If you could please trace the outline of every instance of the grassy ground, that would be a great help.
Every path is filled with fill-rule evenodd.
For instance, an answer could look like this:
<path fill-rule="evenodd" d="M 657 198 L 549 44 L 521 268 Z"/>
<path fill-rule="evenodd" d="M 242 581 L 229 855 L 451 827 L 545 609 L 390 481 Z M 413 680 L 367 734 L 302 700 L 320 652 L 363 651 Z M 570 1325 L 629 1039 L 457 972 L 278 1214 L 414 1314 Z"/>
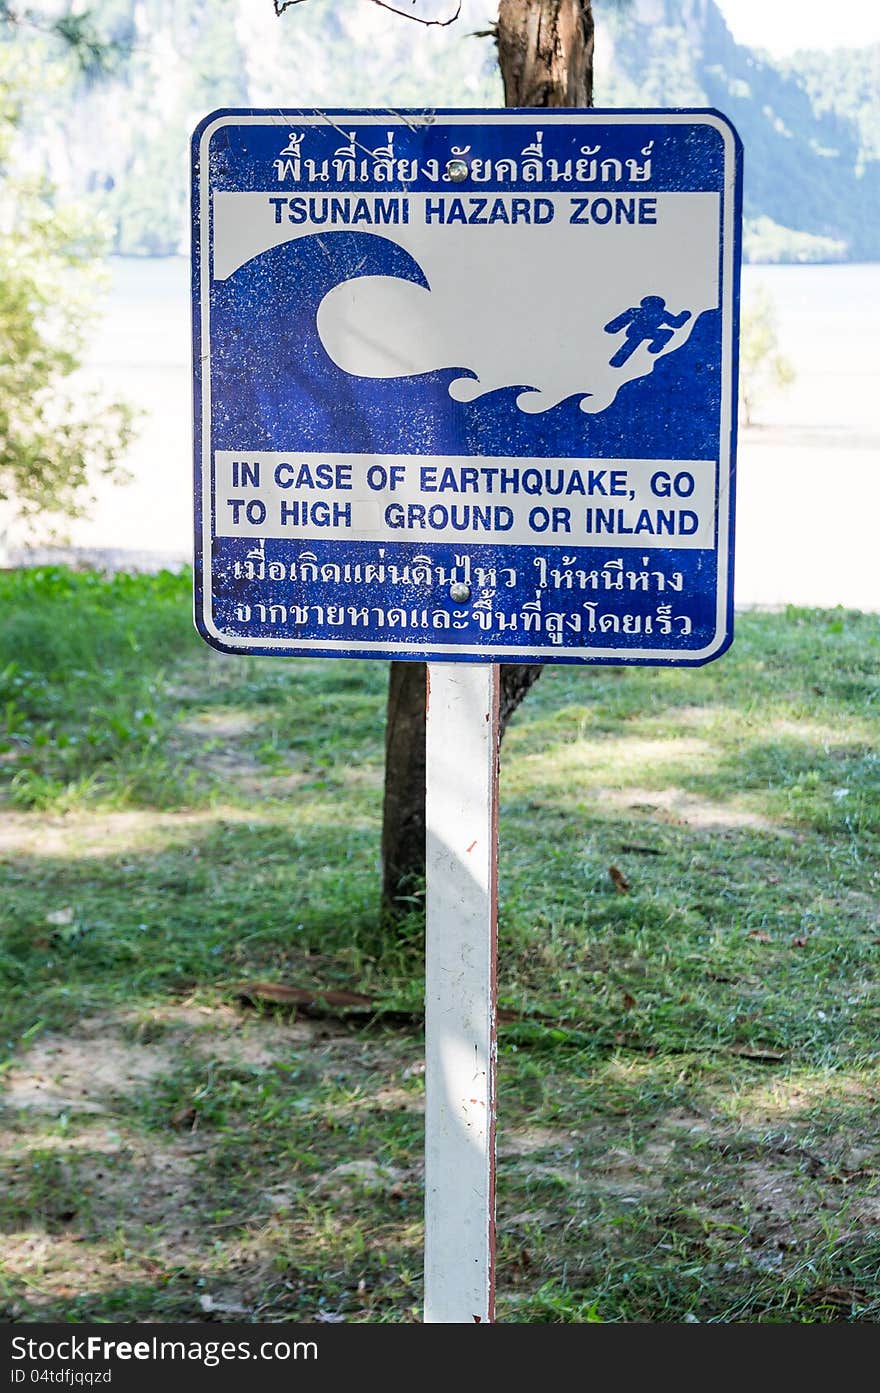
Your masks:
<path fill-rule="evenodd" d="M 385 676 L 384 663 L 235 658 L 214 654 L 192 633 L 188 579 L 29 570 L 0 576 L 0 958 L 5 1105 L 0 1122 L 5 1320 L 411 1321 L 420 1318 L 423 1052 L 419 1028 L 379 1009 L 366 1020 L 314 1019 L 243 1005 L 239 985 L 257 980 L 365 992 L 399 1013 L 420 1008 L 422 944 L 416 919 L 393 939 L 379 925 L 377 893 Z M 549 668 L 510 726 L 502 756 L 500 995 L 515 1020 L 500 1031 L 498 1319 L 522 1322 L 872 1322 L 880 1319 L 880 1159 L 877 1027 L 880 617 L 852 611 L 741 615 L 732 652 L 701 670 Z"/>

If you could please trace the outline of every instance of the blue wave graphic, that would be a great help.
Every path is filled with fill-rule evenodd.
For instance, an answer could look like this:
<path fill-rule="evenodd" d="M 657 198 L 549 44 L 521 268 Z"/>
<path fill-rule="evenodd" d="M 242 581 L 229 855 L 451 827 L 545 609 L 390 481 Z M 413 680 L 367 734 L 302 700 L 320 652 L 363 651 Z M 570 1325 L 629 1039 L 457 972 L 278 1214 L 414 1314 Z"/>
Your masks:
<path fill-rule="evenodd" d="M 452 379 L 474 375 L 461 367 L 391 379 L 360 378 L 346 373 L 327 356 L 316 330 L 316 314 L 325 295 L 340 282 L 359 276 L 393 276 L 429 288 L 424 273 L 413 257 L 392 241 L 376 234 L 341 231 L 306 236 L 265 251 L 212 287 L 212 429 L 215 448 L 534 457 L 659 458 L 712 458 L 718 451 L 720 411 L 720 311 L 701 314 L 683 348 L 658 359 L 650 375 L 624 385 L 610 408 L 591 417 L 580 410 L 581 393 L 536 416 L 519 410 L 515 400 L 527 384 L 507 387 L 466 403 L 453 401 L 447 390 Z"/>

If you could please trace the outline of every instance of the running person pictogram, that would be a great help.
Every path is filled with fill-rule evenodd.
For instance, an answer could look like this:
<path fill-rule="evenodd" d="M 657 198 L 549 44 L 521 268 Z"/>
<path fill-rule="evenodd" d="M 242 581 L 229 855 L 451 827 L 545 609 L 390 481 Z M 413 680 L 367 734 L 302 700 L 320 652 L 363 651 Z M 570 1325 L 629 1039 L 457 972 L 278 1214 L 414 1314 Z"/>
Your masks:
<path fill-rule="evenodd" d="M 672 337 L 675 330 L 683 326 L 692 314 L 688 309 L 673 315 L 667 310 L 665 301 L 661 296 L 651 295 L 642 298 L 638 306 L 628 308 L 604 326 L 605 332 L 613 334 L 625 330 L 625 339 L 608 362 L 611 367 L 621 367 L 643 342 L 647 342 L 648 352 L 655 356 L 663 349 Z"/>

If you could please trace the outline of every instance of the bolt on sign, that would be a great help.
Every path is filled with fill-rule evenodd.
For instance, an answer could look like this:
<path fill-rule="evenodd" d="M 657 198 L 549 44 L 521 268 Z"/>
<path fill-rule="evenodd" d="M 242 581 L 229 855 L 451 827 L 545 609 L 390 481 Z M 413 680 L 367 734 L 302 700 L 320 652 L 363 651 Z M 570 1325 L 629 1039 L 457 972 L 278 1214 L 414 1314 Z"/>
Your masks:
<path fill-rule="evenodd" d="M 201 122 L 193 138 L 196 547 L 196 624 L 206 641 L 227 652 L 517 663 L 701 664 L 720 655 L 732 640 L 735 411 L 742 156 L 738 136 L 716 111 L 218 111 Z"/>

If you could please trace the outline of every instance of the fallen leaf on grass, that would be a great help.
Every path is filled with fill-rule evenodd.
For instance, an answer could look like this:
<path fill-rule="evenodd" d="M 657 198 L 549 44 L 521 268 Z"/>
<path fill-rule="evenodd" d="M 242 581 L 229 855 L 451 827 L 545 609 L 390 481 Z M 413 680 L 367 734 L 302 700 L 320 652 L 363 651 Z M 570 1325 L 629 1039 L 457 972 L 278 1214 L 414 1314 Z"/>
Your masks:
<path fill-rule="evenodd" d="M 828 1183 L 834 1184 L 847 1185 L 853 1180 L 871 1178 L 876 1174 L 869 1168 L 861 1167 L 852 1169 L 842 1168 L 825 1176 Z"/>
<path fill-rule="evenodd" d="M 344 989 L 333 989 L 317 987 L 305 988 L 290 986 L 284 983 L 254 982 L 237 985 L 235 989 L 238 999 L 245 1004 L 253 1006 L 264 1005 L 293 1009 L 298 1014 L 313 1019 L 333 1018 L 363 1021 L 375 1016 L 389 1023 L 404 1024 L 419 1023 L 423 1018 L 423 1012 L 386 1007 L 374 997 Z"/>
<path fill-rule="evenodd" d="M 67 946 L 75 944 L 83 935 L 83 926 L 76 920 L 74 908 L 69 905 L 61 909 L 50 912 L 45 917 L 45 923 L 52 926 L 53 931 L 50 936 L 53 941 L 57 941 Z"/>
<path fill-rule="evenodd" d="M 750 932 L 747 936 L 759 942 L 766 943 L 771 943 L 773 940 L 771 934 L 763 930 L 756 930 Z"/>
<path fill-rule="evenodd" d="M 609 866 L 609 875 L 619 893 L 627 893 L 630 889 L 630 884 L 624 875 L 616 865 Z"/>
<path fill-rule="evenodd" d="M 376 1004 L 375 999 L 363 994 L 346 990 L 317 988 L 303 988 L 290 986 L 283 983 L 255 982 L 241 985 L 237 990 L 238 995 L 253 1002 L 266 1002 L 284 1005 L 294 1005 L 302 1008 L 317 1007 L 334 1007 L 338 1010 L 359 1009 L 375 1010 Z M 325 1008 L 321 1013 L 328 1014 Z"/>
<path fill-rule="evenodd" d="M 627 1049 L 642 1053 L 649 1058 L 653 1058 L 657 1052 L 657 1048 L 654 1044 L 642 1042 L 636 1037 L 629 1034 L 625 1031 L 616 1031 L 613 1037 L 615 1043 Z M 625 1109 L 618 1115 L 625 1115 Z"/>
<path fill-rule="evenodd" d="M 315 987 L 304 988 L 281 983 L 260 981 L 240 984 L 235 987 L 236 996 L 244 1004 L 253 1006 L 262 1005 L 293 1008 L 298 1014 L 315 1019 L 336 1018 L 340 1019 L 363 1020 L 374 1016 L 388 1022 L 400 1024 L 420 1024 L 424 1017 L 424 1011 L 387 1007 L 377 998 L 350 990 Z M 498 1008 L 498 1020 L 502 1023 L 536 1022 L 543 1024 L 557 1024 L 552 1017 L 533 1012 L 525 1013 L 505 1008 Z"/>
<path fill-rule="evenodd" d="M 624 992 L 622 998 L 622 1003 L 625 1010 L 631 1010 L 635 1008 L 637 1004 L 636 999 L 628 992 Z"/>
<path fill-rule="evenodd" d="M 55 926 L 66 926 L 72 924 L 74 919 L 74 909 L 70 906 L 48 913 L 45 917 L 45 922 Z"/>
<path fill-rule="evenodd" d="M 731 1047 L 730 1052 L 741 1057 L 761 1062 L 778 1062 L 785 1058 L 784 1052 L 765 1047 L 741 1045 Z"/>
<path fill-rule="evenodd" d="M 174 1113 L 170 1119 L 170 1125 L 178 1130 L 188 1129 L 192 1131 L 196 1129 L 198 1117 L 196 1109 L 191 1106 L 187 1106 Z"/>
<path fill-rule="evenodd" d="M 791 946 L 796 947 L 805 947 L 809 941 L 807 936 L 797 936 L 791 939 Z"/>
<path fill-rule="evenodd" d="M 809 1298 L 814 1305 L 828 1305 L 843 1309 L 862 1304 L 867 1300 L 866 1293 L 856 1288 L 850 1288 L 833 1285 L 817 1288 L 811 1293 Z"/>
<path fill-rule="evenodd" d="M 246 1306 L 232 1302 L 219 1301 L 209 1294 L 204 1294 L 199 1297 L 199 1303 L 201 1310 L 205 1313 L 234 1314 L 250 1314 L 250 1308 Z"/>

